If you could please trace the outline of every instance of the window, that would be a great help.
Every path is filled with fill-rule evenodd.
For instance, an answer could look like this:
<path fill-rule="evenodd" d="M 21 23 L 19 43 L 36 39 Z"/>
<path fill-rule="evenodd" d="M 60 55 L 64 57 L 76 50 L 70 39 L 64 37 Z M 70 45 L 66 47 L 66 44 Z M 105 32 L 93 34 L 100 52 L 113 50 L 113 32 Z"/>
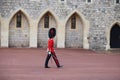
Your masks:
<path fill-rule="evenodd" d="M 17 15 L 16 20 L 16 26 L 17 28 L 21 28 L 22 16 L 20 11 Z"/>
<path fill-rule="evenodd" d="M 86 0 L 86 3 L 91 3 L 93 1 L 91 0 Z"/>
<path fill-rule="evenodd" d="M 90 3 L 91 1 L 92 0 L 88 0 L 86 1 Z"/>
<path fill-rule="evenodd" d="M 76 16 L 74 14 L 71 19 L 71 29 L 76 29 Z"/>
<path fill-rule="evenodd" d="M 49 15 L 47 13 L 44 18 L 44 28 L 49 28 Z"/>
<path fill-rule="evenodd" d="M 116 3 L 119 4 L 120 2 L 120 0 L 116 0 Z"/>
<path fill-rule="evenodd" d="M 59 0 L 59 2 L 64 4 L 65 2 L 66 4 L 66 0 Z"/>
<path fill-rule="evenodd" d="M 39 2 L 41 0 L 29 0 L 31 1 L 35 1 Z"/>

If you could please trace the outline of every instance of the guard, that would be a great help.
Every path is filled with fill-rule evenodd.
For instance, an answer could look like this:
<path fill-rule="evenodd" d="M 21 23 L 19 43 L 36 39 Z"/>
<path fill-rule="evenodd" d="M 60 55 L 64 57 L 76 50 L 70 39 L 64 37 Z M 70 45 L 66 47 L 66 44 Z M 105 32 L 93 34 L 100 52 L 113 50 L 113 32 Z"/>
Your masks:
<path fill-rule="evenodd" d="M 51 28 L 48 33 L 49 41 L 48 39 L 48 43 L 47 54 L 48 52 L 45 63 L 45 68 L 50 68 L 48 65 L 48 63 L 51 57 L 52 56 L 58 68 L 62 67 L 59 63 L 59 62 L 55 53 L 54 46 L 54 40 L 53 39 L 56 35 L 56 29 L 55 28 Z"/>

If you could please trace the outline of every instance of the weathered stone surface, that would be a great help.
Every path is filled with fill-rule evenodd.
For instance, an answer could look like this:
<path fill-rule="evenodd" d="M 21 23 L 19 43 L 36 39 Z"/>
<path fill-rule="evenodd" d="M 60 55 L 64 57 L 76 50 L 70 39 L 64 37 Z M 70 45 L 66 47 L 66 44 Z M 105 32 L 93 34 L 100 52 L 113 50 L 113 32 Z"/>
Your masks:
<path fill-rule="evenodd" d="M 49 8 L 49 9 L 53 10 L 60 20 L 62 19 L 65 20 L 68 15 L 73 11 L 76 10 L 83 14 L 86 19 L 89 20 L 90 24 L 89 34 L 90 40 L 89 39 L 90 45 L 90 49 L 100 49 L 104 50 L 107 43 L 106 39 L 106 35 L 105 35 L 107 26 L 108 27 L 111 26 L 112 22 L 115 21 L 120 21 L 120 4 L 116 4 L 116 1 L 114 0 L 102 0 L 104 1 L 98 0 L 92 0 L 92 2 L 90 3 L 88 3 L 84 0 L 67 0 L 63 1 L 59 0 L 26 0 L 0 0 L 0 11 L 1 17 L 5 18 L 9 18 L 12 13 L 19 8 L 21 8 L 25 10 L 30 16 L 32 19 L 36 19 L 44 10 Z M 75 33 L 73 34 L 69 34 L 68 37 L 74 35 L 75 35 Z M 70 38 L 68 42 L 73 42 L 75 41 L 70 41 Z M 74 43 L 77 44 L 77 43 L 78 42 Z"/>

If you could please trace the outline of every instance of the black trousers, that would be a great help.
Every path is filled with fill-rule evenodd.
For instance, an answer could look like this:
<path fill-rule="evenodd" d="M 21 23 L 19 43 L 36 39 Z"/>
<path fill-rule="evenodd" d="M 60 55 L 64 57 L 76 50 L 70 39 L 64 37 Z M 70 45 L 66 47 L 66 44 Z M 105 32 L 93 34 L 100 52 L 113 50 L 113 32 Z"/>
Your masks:
<path fill-rule="evenodd" d="M 47 54 L 47 56 L 45 62 L 45 67 L 48 67 L 48 63 L 51 57 L 51 55 L 54 60 L 58 68 L 59 66 L 60 68 L 60 65 L 56 55 L 54 55 L 56 54 L 51 52 L 51 54 Z"/>

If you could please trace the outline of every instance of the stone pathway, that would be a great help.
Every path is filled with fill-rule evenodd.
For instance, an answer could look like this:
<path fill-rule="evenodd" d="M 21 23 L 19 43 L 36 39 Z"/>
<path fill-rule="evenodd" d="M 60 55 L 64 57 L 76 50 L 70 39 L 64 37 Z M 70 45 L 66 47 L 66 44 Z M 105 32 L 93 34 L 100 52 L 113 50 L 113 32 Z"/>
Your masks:
<path fill-rule="evenodd" d="M 36 48 L 38 49 L 28 48 L 0 48 L 0 80 L 120 80 L 120 54 L 110 53 L 109 54 L 102 52 L 97 52 L 88 50 L 78 49 L 56 49 L 56 53 L 60 63 L 64 65 L 64 67 L 59 69 L 56 66 L 52 58 L 51 61 L 50 59 L 49 66 L 52 68 L 46 69 L 44 67 L 44 63 L 46 56 L 46 49 L 42 49 Z"/>

